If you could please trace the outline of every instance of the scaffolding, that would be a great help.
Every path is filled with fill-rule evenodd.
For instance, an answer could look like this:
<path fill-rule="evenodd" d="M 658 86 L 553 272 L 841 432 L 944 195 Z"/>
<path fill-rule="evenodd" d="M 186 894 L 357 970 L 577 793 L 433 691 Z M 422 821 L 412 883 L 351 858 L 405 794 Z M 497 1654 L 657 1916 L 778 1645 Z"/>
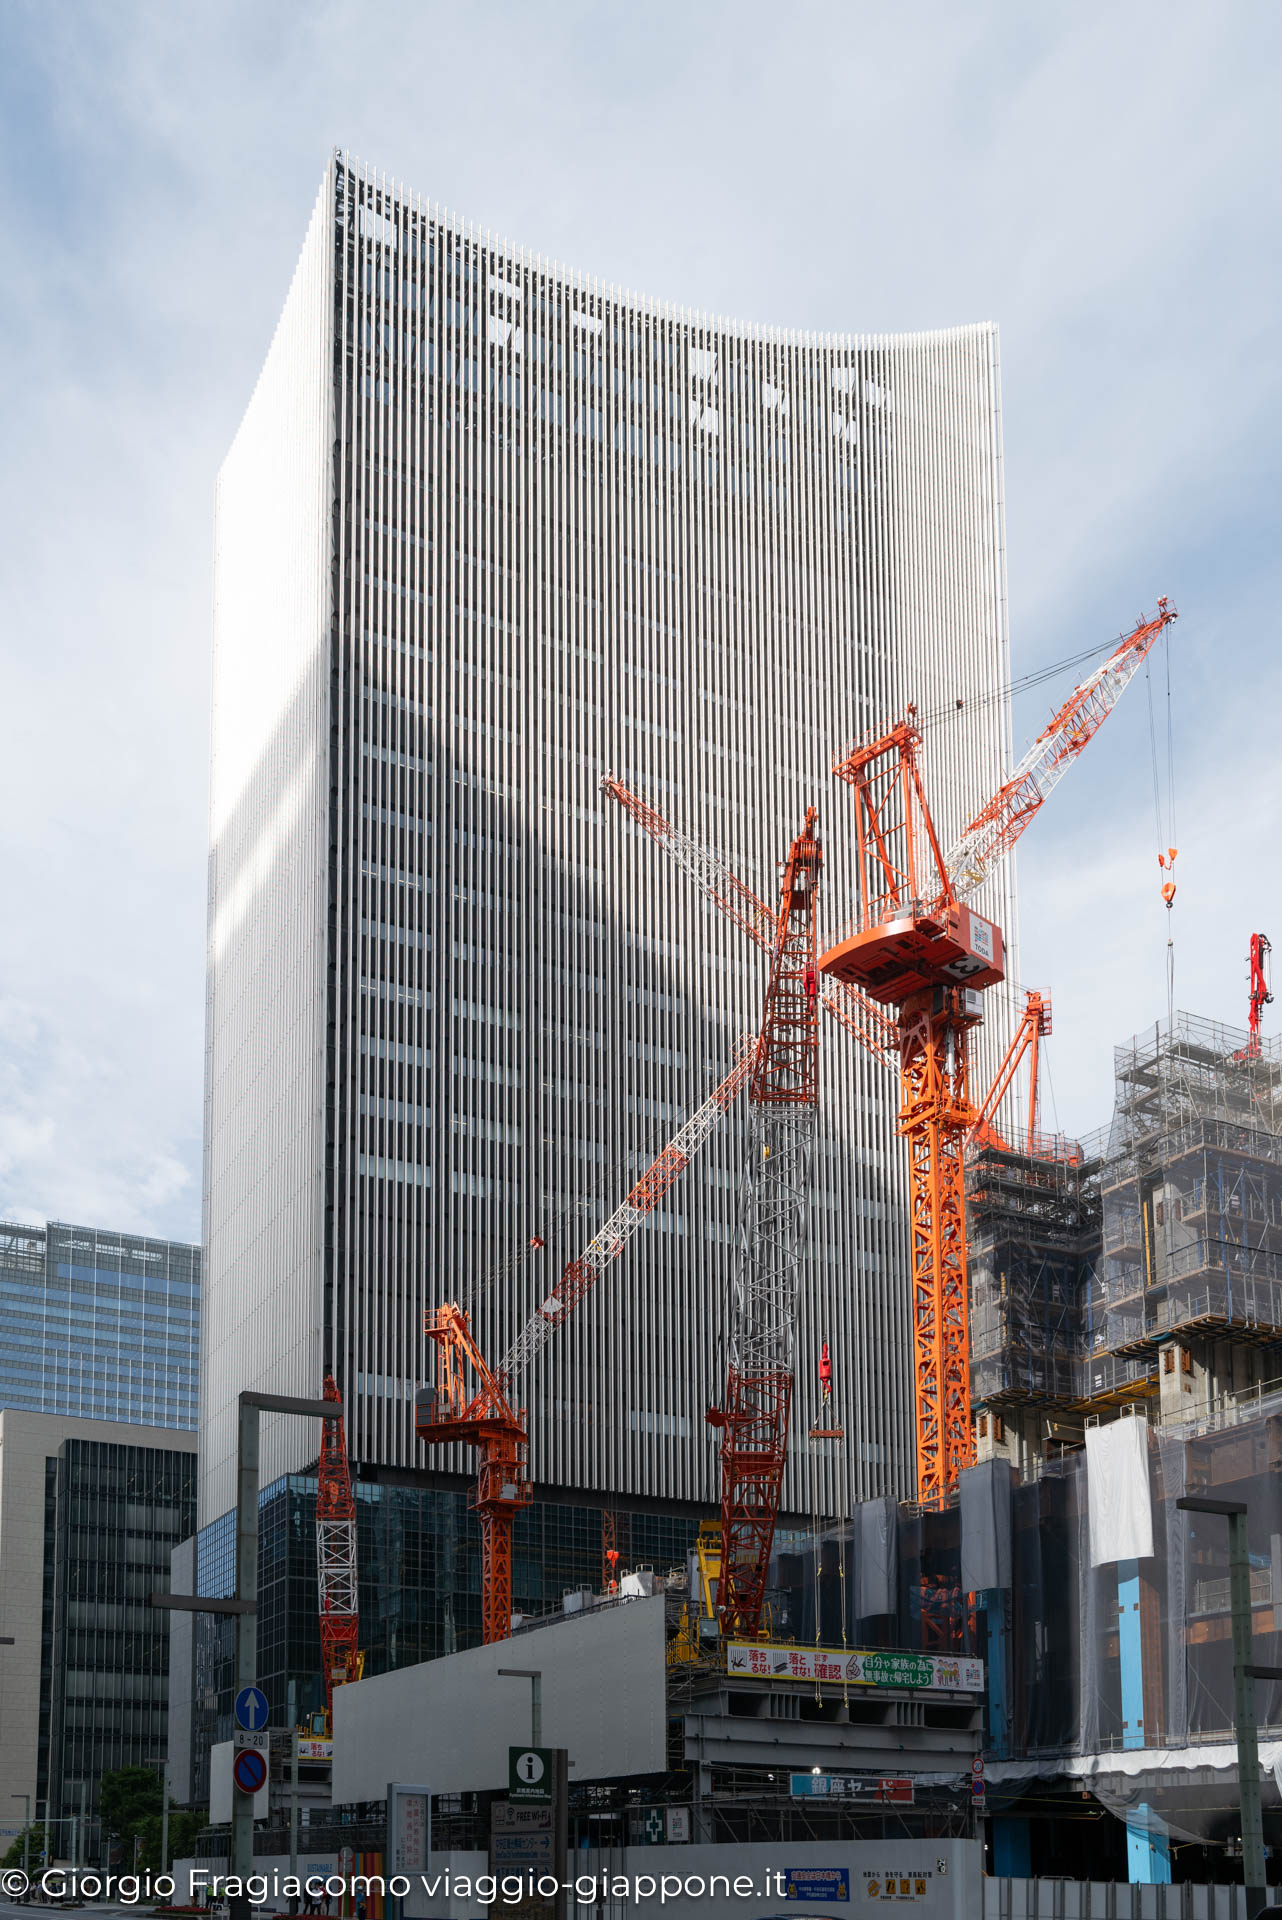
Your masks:
<path fill-rule="evenodd" d="M 973 1405 L 994 1411 L 1020 1404 L 1069 1405 L 1078 1400 L 1084 1295 L 1093 1277 L 1100 1246 L 1099 1143 L 1057 1140 L 1033 1141 L 1034 1152 L 1019 1152 L 991 1145 L 978 1146 L 967 1158 L 966 1185 L 971 1311 L 971 1380 Z"/>
<path fill-rule="evenodd" d="M 1103 1256 L 1087 1301 L 1087 1320 L 1100 1348 L 1118 1357 L 1151 1355 L 1172 1338 L 1222 1339 L 1264 1346 L 1282 1340 L 1282 1039 L 1252 1042 L 1248 1034 L 1182 1013 L 1115 1052 L 1116 1103 L 1102 1178 Z"/>
<path fill-rule="evenodd" d="M 1216 1342 L 1265 1350 L 1282 1342 L 1282 1039 L 1254 1040 L 1246 1033 L 1183 1013 L 1115 1050 L 1115 1109 L 1108 1132 L 1081 1142 L 1038 1140 L 1028 1154 L 988 1145 L 971 1151 L 966 1181 L 971 1298 L 972 1402 L 981 1411 L 1028 1407 L 1091 1409 L 1159 1394 L 1159 1369 L 1209 1370 L 1205 1399 L 1249 1384 Z M 1248 1370 L 1261 1378 L 1282 1372 L 1282 1352 L 1261 1352 Z"/>

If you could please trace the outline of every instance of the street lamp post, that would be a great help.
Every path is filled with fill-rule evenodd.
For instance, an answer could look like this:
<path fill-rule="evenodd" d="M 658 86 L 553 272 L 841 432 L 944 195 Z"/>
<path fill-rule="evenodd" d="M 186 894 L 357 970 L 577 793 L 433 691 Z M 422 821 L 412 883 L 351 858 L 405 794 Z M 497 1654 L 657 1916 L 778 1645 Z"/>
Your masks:
<path fill-rule="evenodd" d="M 542 1747 L 541 1688 L 542 1670 L 497 1668 L 496 1672 L 499 1677 L 515 1677 L 529 1679 L 531 1683 L 531 1745 L 536 1748 Z"/>
<path fill-rule="evenodd" d="M 173 1610 L 228 1614 L 236 1617 L 236 1691 L 256 1684 L 257 1656 L 258 1521 L 260 1416 L 264 1411 L 332 1421 L 344 1418 L 343 1400 L 313 1399 L 243 1390 L 238 1398 L 236 1597 L 219 1599 L 176 1594 L 151 1594 L 149 1604 Z M 233 1798 L 231 1873 L 243 1883 L 253 1872 L 253 1795 L 237 1791 Z M 229 1900 L 229 1920 L 249 1920 L 250 1899 L 243 1894 Z"/>
<path fill-rule="evenodd" d="M 297 1877 L 298 1841 L 298 1775 L 299 1741 L 297 1722 L 296 1689 L 296 1680 L 290 1677 L 287 1690 L 288 1714 L 290 1734 L 290 1777 L 289 1870 L 291 1877 Z M 291 1913 L 295 1909 L 291 1900 Z"/>
<path fill-rule="evenodd" d="M 1227 1518 L 1229 1531 L 1229 1575 L 1234 1677 L 1234 1710 L 1240 1798 L 1244 1877 L 1248 1920 L 1253 1920 L 1269 1900 L 1263 1838 L 1257 1727 L 1254 1690 L 1255 1679 L 1282 1679 L 1282 1669 L 1252 1663 L 1252 1624 L 1246 1503 L 1199 1496 L 1184 1496 L 1175 1501 L 1179 1510 Z"/>
<path fill-rule="evenodd" d="M 154 1756 L 148 1759 L 147 1764 L 159 1767 L 161 1771 L 162 1796 L 160 1873 L 163 1875 L 168 1873 L 168 1837 L 169 1815 L 169 1759 Z"/>
<path fill-rule="evenodd" d="M 31 1796 L 24 1793 L 12 1793 L 11 1797 L 23 1799 L 24 1803 L 23 1866 L 24 1877 L 29 1874 L 29 1853 L 31 1818 Z"/>

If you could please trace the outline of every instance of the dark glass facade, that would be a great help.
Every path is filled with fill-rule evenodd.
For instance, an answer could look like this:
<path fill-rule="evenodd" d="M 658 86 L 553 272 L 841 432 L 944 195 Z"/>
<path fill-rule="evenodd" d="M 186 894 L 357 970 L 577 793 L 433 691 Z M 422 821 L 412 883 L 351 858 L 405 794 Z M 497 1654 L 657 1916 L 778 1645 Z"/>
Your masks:
<path fill-rule="evenodd" d="M 464 1491 L 357 1482 L 361 1634 L 367 1674 L 384 1673 L 481 1642 L 479 1528 Z M 288 1682 L 295 1680 L 298 1712 L 323 1707 L 317 1603 L 314 1476 L 297 1475 L 275 1481 L 260 1495 L 259 1682 L 269 1697 L 273 1725 L 287 1726 Z M 600 1586 L 602 1573 L 602 1509 L 565 1503 L 537 1502 L 515 1518 L 513 1546 L 513 1604 L 518 1611 L 537 1613 L 556 1606 L 565 1590 Z M 193 1750 L 196 1771 L 194 1805 L 206 1800 L 209 1745 L 232 1737 L 235 1622 L 195 1616 Z M 651 1566 L 660 1571 L 683 1564 L 697 1532 L 698 1518 L 646 1513 L 620 1515 L 618 1534 L 624 1566 Z M 214 1596 L 234 1592 L 234 1515 L 227 1515 L 199 1533 L 197 1590 Z"/>
<path fill-rule="evenodd" d="M 168 1617 L 148 1606 L 148 1595 L 168 1586 L 172 1550 L 195 1526 L 196 1462 L 194 1452 L 68 1439 L 47 1466 L 39 1799 L 48 1801 L 56 1851 L 68 1856 L 73 1849 L 72 1819 L 82 1820 L 80 1854 L 91 1861 L 102 1855 L 96 1813 L 101 1774 L 112 1769 L 164 1763 L 167 1739 L 169 1643 Z"/>

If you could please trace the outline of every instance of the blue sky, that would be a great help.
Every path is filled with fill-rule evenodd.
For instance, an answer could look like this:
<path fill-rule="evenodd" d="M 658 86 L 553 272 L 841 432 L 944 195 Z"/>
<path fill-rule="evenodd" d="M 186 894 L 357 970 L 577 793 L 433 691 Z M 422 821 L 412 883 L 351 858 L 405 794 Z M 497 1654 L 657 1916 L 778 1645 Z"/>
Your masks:
<path fill-rule="evenodd" d="M 673 5 L 129 4 L 129 0 L 1 0 L 0 133 L 5 163 L 0 348 L 8 375 L 0 473 L 0 661 L 5 719 L 0 840 L 7 909 L 0 924 L 0 1213 L 199 1235 L 211 492 L 282 300 L 328 150 L 339 144 L 493 231 L 631 289 L 742 319 L 799 328 L 874 331 L 997 319 L 1002 330 L 1010 611 L 1017 674 L 1107 641 L 1166 591 L 1181 607 L 1171 652 L 1180 889 L 1175 917 L 1177 1005 L 1242 1024 L 1246 943 L 1256 927 L 1282 938 L 1278 875 L 1279 349 L 1282 13 L 1275 4 L 1161 4 Z M 1145 687 L 1140 681 L 1023 842 L 1020 977 L 1054 994 L 1053 1111 L 1061 1126 L 1087 1130 L 1108 1116 L 1112 1045 L 1164 1012 L 1164 942 Z M 1017 745 L 1040 730 L 1064 681 L 1016 703 Z"/>

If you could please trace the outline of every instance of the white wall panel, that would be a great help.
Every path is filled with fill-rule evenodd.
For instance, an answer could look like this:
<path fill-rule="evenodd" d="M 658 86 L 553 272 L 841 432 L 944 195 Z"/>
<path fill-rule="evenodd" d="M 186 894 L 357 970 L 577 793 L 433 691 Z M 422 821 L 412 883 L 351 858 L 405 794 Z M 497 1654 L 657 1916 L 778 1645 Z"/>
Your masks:
<path fill-rule="evenodd" d="M 531 1738 L 531 1682 L 501 1676 L 498 1669 L 516 1664 L 541 1673 L 542 1744 L 567 1749 L 575 1779 L 587 1780 L 659 1772 L 665 1768 L 667 1735 L 664 1598 L 660 1595 L 570 1618 L 491 1646 L 479 1646 L 336 1690 L 333 1796 L 336 1805 L 384 1798 L 389 1780 L 429 1782 L 436 1793 L 483 1791 L 507 1787 L 509 1749 Z"/>
<path fill-rule="evenodd" d="M 322 1366 L 326 931 L 328 884 L 328 730 L 332 460 L 332 178 L 327 175 L 268 359 L 218 481 L 216 519 L 205 1155 L 205 1237 L 207 1256 L 201 1363 L 201 1525 L 235 1504 L 236 1394 L 247 1387 L 300 1394 L 319 1392 Z M 263 1419 L 263 1481 L 316 1456 L 319 1423 Z"/>

